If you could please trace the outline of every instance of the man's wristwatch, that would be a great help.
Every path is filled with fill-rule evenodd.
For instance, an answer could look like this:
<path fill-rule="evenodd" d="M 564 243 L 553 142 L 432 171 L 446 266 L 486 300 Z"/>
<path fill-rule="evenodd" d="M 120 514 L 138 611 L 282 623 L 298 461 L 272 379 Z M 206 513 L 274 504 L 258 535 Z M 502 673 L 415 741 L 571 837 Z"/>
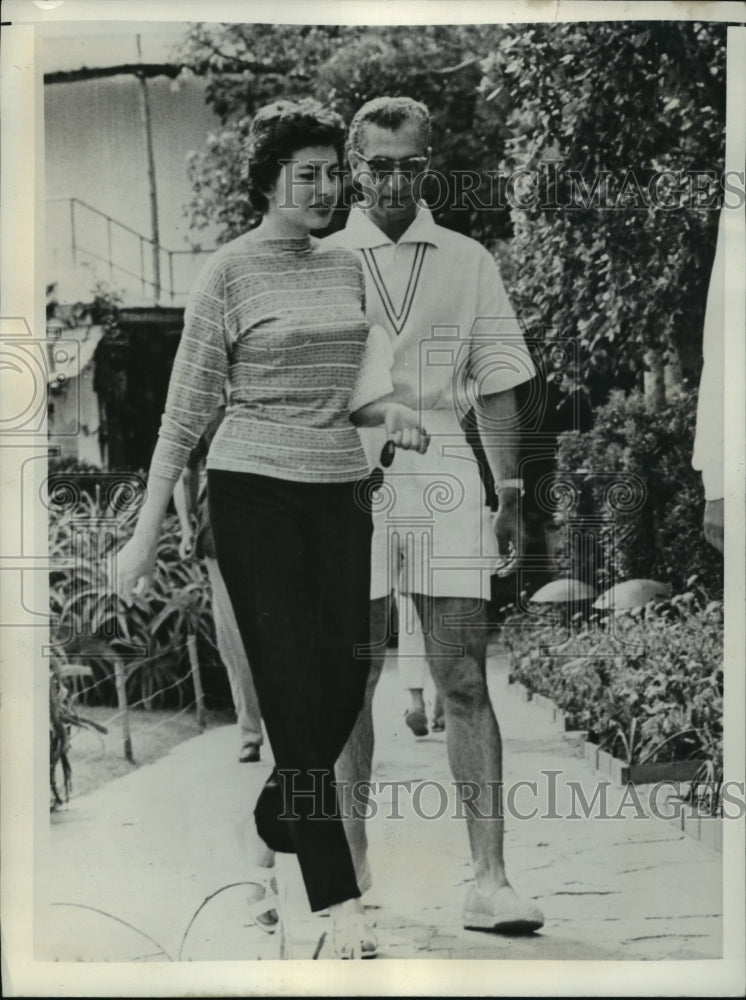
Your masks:
<path fill-rule="evenodd" d="M 495 491 L 498 492 L 504 489 L 519 489 L 522 497 L 525 493 L 523 480 L 519 478 L 513 478 L 511 479 L 507 479 L 497 480 L 495 483 Z"/>

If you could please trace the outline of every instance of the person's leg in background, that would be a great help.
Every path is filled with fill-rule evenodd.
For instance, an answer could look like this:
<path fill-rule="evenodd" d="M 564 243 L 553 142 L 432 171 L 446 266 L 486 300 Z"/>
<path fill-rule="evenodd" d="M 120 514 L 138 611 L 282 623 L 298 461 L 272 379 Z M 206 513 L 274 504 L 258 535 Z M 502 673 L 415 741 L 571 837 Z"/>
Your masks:
<path fill-rule="evenodd" d="M 424 694 L 427 672 L 427 663 L 420 619 L 412 600 L 408 594 L 398 594 L 398 624 L 397 665 L 402 686 L 409 692 L 410 702 L 405 714 L 405 723 L 416 737 L 428 735 L 427 715 Z"/>
<path fill-rule="evenodd" d="M 368 861 L 368 843 L 365 818 L 371 798 L 370 787 L 374 749 L 373 700 L 386 657 L 392 616 L 393 591 L 398 579 L 401 557 L 398 539 L 394 536 L 389 544 L 385 516 L 373 514 L 374 531 L 371 543 L 370 602 L 370 643 L 367 655 L 369 669 L 363 705 L 351 734 L 338 759 L 335 770 L 340 789 L 345 828 L 355 868 L 358 885 L 362 895 L 372 887 L 372 877 Z"/>
<path fill-rule="evenodd" d="M 357 883 L 362 895 L 370 889 L 372 882 L 367 856 L 368 844 L 365 818 L 370 800 L 370 785 L 374 747 L 374 733 L 372 708 L 376 687 L 380 678 L 386 654 L 386 640 L 392 599 L 389 595 L 370 601 L 370 613 L 371 655 L 363 705 L 351 734 L 336 762 L 335 771 L 339 789 L 346 834 L 355 867 Z"/>
<path fill-rule="evenodd" d="M 433 732 L 443 732 L 445 729 L 445 714 L 442 699 L 440 693 L 436 690 L 434 701 L 431 727 Z"/>
<path fill-rule="evenodd" d="M 263 740 L 261 718 L 257 696 L 250 668 L 228 593 L 215 558 L 206 556 L 205 561 L 211 586 L 213 612 L 218 650 L 227 671 L 241 736 L 240 762 L 258 761 Z"/>

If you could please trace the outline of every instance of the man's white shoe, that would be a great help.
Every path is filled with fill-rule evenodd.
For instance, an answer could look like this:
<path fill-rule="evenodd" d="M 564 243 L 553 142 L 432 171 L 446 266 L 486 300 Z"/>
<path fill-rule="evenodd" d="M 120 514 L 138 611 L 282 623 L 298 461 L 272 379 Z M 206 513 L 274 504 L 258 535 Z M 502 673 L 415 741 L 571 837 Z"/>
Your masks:
<path fill-rule="evenodd" d="M 495 933 L 514 934 L 526 934 L 537 930 L 544 925 L 544 918 L 540 909 L 532 902 L 522 898 L 509 885 L 489 894 L 483 893 L 475 886 L 471 887 L 467 896 L 463 917 L 464 929 L 490 931 Z"/>

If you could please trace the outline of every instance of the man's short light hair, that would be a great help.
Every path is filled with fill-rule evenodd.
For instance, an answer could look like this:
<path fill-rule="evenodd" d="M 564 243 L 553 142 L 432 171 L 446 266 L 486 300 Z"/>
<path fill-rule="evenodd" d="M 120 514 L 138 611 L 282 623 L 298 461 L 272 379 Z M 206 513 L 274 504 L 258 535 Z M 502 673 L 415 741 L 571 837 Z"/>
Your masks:
<path fill-rule="evenodd" d="M 373 99 L 365 103 L 354 115 L 349 127 L 348 138 L 348 149 L 359 150 L 363 129 L 368 123 L 394 131 L 411 122 L 420 128 L 425 146 L 430 146 L 432 128 L 431 114 L 425 104 L 408 97 L 388 97 L 384 96 Z"/>

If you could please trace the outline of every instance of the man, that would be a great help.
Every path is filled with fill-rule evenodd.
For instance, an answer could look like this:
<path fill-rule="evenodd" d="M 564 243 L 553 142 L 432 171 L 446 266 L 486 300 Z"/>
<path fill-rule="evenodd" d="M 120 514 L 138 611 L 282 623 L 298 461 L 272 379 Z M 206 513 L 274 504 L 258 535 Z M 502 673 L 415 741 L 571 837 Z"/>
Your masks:
<path fill-rule="evenodd" d="M 405 553 L 400 588 L 410 594 L 421 619 L 430 670 L 444 705 L 450 767 L 464 794 L 475 878 L 464 909 L 464 927 L 510 933 L 533 931 L 543 924 L 543 915 L 532 902 L 519 898 L 508 882 L 503 864 L 503 809 L 495 807 L 495 790 L 502 777 L 500 734 L 487 692 L 485 607 L 490 573 L 498 553 L 520 552 L 517 419 L 513 388 L 536 374 L 494 261 L 477 242 L 436 225 L 428 209 L 418 202 L 418 176 L 429 168 L 430 115 L 425 105 L 407 98 L 379 98 L 364 105 L 353 118 L 348 135 L 350 168 L 364 199 L 351 210 L 345 230 L 326 238 L 328 243 L 357 250 L 365 269 L 367 318 L 388 330 L 393 348 L 393 398 L 418 409 L 432 441 L 427 456 L 398 452 L 375 510 L 372 561 L 372 659 L 366 704 L 336 769 L 343 791 L 370 779 L 373 753 L 372 699 L 385 653 L 388 596 L 399 578 L 399 561 Z M 497 489 L 499 508 L 491 535 L 477 463 L 459 421 L 473 407 Z M 361 893 L 371 887 L 364 820 L 352 818 L 346 823 Z M 380 431 L 362 432 L 368 459 L 376 463 L 383 441 Z"/>
<path fill-rule="evenodd" d="M 726 211 L 722 210 L 720 218 L 716 249 L 707 298 L 703 337 L 703 351 L 704 361 L 699 390 L 695 441 L 692 463 L 694 468 L 701 471 L 705 496 L 704 536 L 722 555 L 724 550 L 724 416 L 723 411 L 724 367 L 725 305 L 724 260 Z"/>

